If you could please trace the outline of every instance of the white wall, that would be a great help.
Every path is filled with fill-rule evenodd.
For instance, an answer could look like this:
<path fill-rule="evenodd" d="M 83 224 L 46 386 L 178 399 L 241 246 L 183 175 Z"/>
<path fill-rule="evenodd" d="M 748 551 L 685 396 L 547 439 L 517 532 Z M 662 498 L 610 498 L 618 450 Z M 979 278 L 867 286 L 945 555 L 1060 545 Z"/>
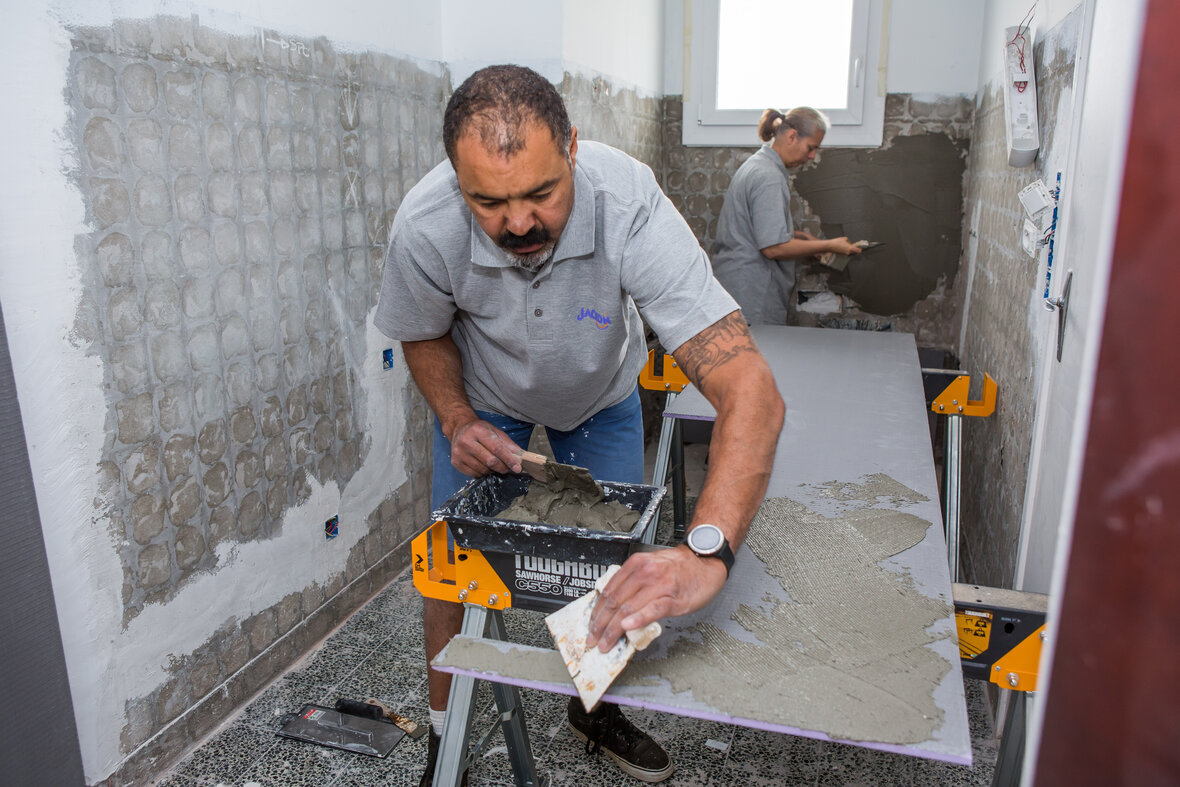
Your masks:
<path fill-rule="evenodd" d="M 977 0 L 892 0 L 888 40 L 886 90 L 891 93 L 975 95 L 978 76 L 985 5 Z"/>
<path fill-rule="evenodd" d="M 445 0 L 442 4 L 443 58 L 451 68 L 452 84 L 457 85 L 473 72 L 486 65 L 509 62 L 532 67 L 556 84 L 561 82 L 564 72 L 606 76 L 616 88 L 634 88 L 641 96 L 661 96 L 663 69 L 663 0 L 599 0 L 591 4 L 580 0 L 563 0 L 560 4 L 551 0 Z"/>
<path fill-rule="evenodd" d="M 662 96 L 664 55 L 663 49 L 664 17 L 663 0 L 597 0 L 592 3 L 581 0 L 564 0 L 563 41 L 563 54 L 566 70 L 578 73 L 598 73 L 609 77 L 616 88 L 633 88 L 642 96 Z"/>
<path fill-rule="evenodd" d="M 882 49 L 882 57 L 886 64 L 886 91 L 925 94 L 951 94 L 974 95 L 978 80 L 984 5 L 977 0 L 872 0 L 884 4 L 889 16 L 883 28 L 887 35 L 888 46 Z M 683 44 L 689 18 L 684 5 L 690 0 L 665 0 L 664 95 L 683 94 L 685 53 Z M 781 61 L 787 74 L 791 66 L 789 62 Z"/>
<path fill-rule="evenodd" d="M 997 80 L 1002 76 L 1005 43 L 1004 28 L 1019 25 L 1033 4 L 1028 0 L 989 0 L 984 5 L 982 50 L 979 63 L 978 83 L 981 87 Z M 1033 16 L 1029 25 L 1033 33 L 1034 41 L 1039 40 L 1044 32 L 1052 28 L 1081 5 L 1080 0 L 1037 0 Z"/>
<path fill-rule="evenodd" d="M 562 5 L 548 0 L 444 0 L 442 4 L 443 34 L 443 58 L 450 66 L 453 86 L 457 86 L 473 72 L 484 66 L 509 62 L 533 68 L 554 83 L 560 83 L 562 76 Z"/>

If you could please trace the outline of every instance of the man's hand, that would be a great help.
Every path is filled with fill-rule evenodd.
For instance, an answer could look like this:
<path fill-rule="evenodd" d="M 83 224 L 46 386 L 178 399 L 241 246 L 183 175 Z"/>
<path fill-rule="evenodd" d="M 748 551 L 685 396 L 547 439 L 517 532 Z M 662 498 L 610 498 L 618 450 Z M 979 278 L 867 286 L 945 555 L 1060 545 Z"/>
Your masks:
<path fill-rule="evenodd" d="M 521 450 L 506 433 L 484 420 L 473 419 L 455 428 L 449 439 L 451 444 L 451 464 L 463 474 L 474 477 L 482 477 L 489 472 L 504 473 L 517 473 L 521 472 L 520 456 Z"/>
<path fill-rule="evenodd" d="M 481 477 L 490 472 L 521 472 L 519 457 L 521 450 L 506 433 L 478 417 L 470 404 L 463 384 L 460 352 L 448 333 L 436 339 L 402 343 L 403 352 L 411 374 L 437 417 L 443 432 L 451 444 L 451 462 L 460 472 L 472 477 Z"/>
<path fill-rule="evenodd" d="M 705 607 L 724 585 L 727 575 L 724 563 L 719 559 L 699 557 L 682 545 L 676 548 L 634 554 L 628 559 L 602 592 L 591 616 L 587 647 L 597 645 L 602 652 L 609 651 L 627 630 L 639 629 L 653 621 L 690 613 Z"/>

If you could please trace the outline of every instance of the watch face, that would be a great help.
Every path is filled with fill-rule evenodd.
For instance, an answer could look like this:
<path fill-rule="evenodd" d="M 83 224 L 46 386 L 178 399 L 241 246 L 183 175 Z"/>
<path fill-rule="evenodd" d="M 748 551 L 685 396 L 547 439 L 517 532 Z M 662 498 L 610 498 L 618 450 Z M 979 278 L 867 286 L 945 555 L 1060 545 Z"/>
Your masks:
<path fill-rule="evenodd" d="M 693 529 L 688 536 L 689 546 L 696 552 L 700 554 L 710 554 L 720 549 L 723 541 L 723 535 L 719 529 L 711 525 L 700 525 Z"/>

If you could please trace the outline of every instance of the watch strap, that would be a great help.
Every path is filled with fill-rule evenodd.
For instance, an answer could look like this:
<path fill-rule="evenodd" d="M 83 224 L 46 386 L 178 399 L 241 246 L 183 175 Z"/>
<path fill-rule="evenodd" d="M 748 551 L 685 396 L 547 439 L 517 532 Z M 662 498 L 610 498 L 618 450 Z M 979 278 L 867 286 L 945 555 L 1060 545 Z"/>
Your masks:
<path fill-rule="evenodd" d="M 711 556 L 718 558 L 724 563 L 728 577 L 732 569 L 735 562 L 735 557 L 734 553 L 730 547 L 727 539 L 724 539 L 721 548 Z"/>

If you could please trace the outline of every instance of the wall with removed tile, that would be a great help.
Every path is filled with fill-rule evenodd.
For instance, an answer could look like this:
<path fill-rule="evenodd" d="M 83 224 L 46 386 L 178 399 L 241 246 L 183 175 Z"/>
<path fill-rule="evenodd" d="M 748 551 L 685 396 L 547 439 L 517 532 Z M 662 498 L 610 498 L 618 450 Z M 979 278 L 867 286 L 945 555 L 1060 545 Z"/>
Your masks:
<path fill-rule="evenodd" d="M 1030 256 L 1020 246 L 1025 215 L 1016 194 L 1037 178 L 1053 189 L 1057 173 L 1066 169 L 1074 92 L 1074 70 L 1083 10 L 1077 5 L 1049 28 L 1036 31 L 1033 52 L 1041 149 L 1033 165 L 1021 168 L 1008 166 L 1002 95 L 999 88 L 999 75 L 987 75 L 976 101 L 976 117 L 968 163 L 963 215 L 965 285 L 964 318 L 959 342 L 962 367 L 978 381 L 986 371 L 999 385 L 996 413 L 989 418 L 967 418 L 963 432 L 962 541 L 960 563 L 963 581 L 1008 588 L 1014 585 L 1031 445 L 1046 342 L 1054 341 L 1056 318 L 1044 308 L 1043 295 L 1047 247 Z M 1014 21 L 1003 20 L 988 32 L 997 51 L 1003 50 L 1001 25 L 1016 25 L 1019 13 Z"/>
<path fill-rule="evenodd" d="M 388 227 L 407 190 L 442 158 L 441 113 L 452 88 L 442 10 L 412 4 L 352 4 L 343 22 L 338 11 L 294 4 L 281 21 L 247 18 L 231 7 L 192 7 L 192 15 L 110 19 L 88 4 L 15 11 L 5 38 L 13 68 L 35 66 L 37 79 L 4 87 L 18 113 L 2 133 L 20 157 L 8 174 L 0 290 L 35 480 L 88 783 L 144 784 L 317 642 L 407 563 L 407 542 L 429 519 L 430 416 L 395 346 L 371 326 Z M 613 143 L 655 166 L 659 158 L 659 101 L 637 83 L 596 72 L 585 47 L 576 66 L 557 78 L 583 137 Z M 398 23 L 388 36 L 366 30 L 365 18 L 377 27 Z M 647 20 L 639 29 L 658 28 L 658 7 Z"/>
<path fill-rule="evenodd" d="M 884 143 L 877 149 L 821 148 L 814 162 L 792 173 L 792 213 L 796 227 L 819 236 L 874 240 L 887 243 L 838 272 L 813 262 L 798 261 L 796 293 L 790 323 L 811 326 L 914 332 L 920 345 L 952 350 L 957 337 L 956 320 L 962 293 L 955 289 L 961 248 L 959 233 L 962 204 L 962 177 L 970 134 L 973 107 L 971 99 L 960 95 L 936 96 L 894 93 L 887 96 Z M 665 98 L 664 186 L 706 249 L 711 251 L 725 194 L 734 173 L 757 148 L 686 147 L 681 144 L 682 122 L 679 96 Z M 749 135 L 757 143 L 756 128 Z"/>

